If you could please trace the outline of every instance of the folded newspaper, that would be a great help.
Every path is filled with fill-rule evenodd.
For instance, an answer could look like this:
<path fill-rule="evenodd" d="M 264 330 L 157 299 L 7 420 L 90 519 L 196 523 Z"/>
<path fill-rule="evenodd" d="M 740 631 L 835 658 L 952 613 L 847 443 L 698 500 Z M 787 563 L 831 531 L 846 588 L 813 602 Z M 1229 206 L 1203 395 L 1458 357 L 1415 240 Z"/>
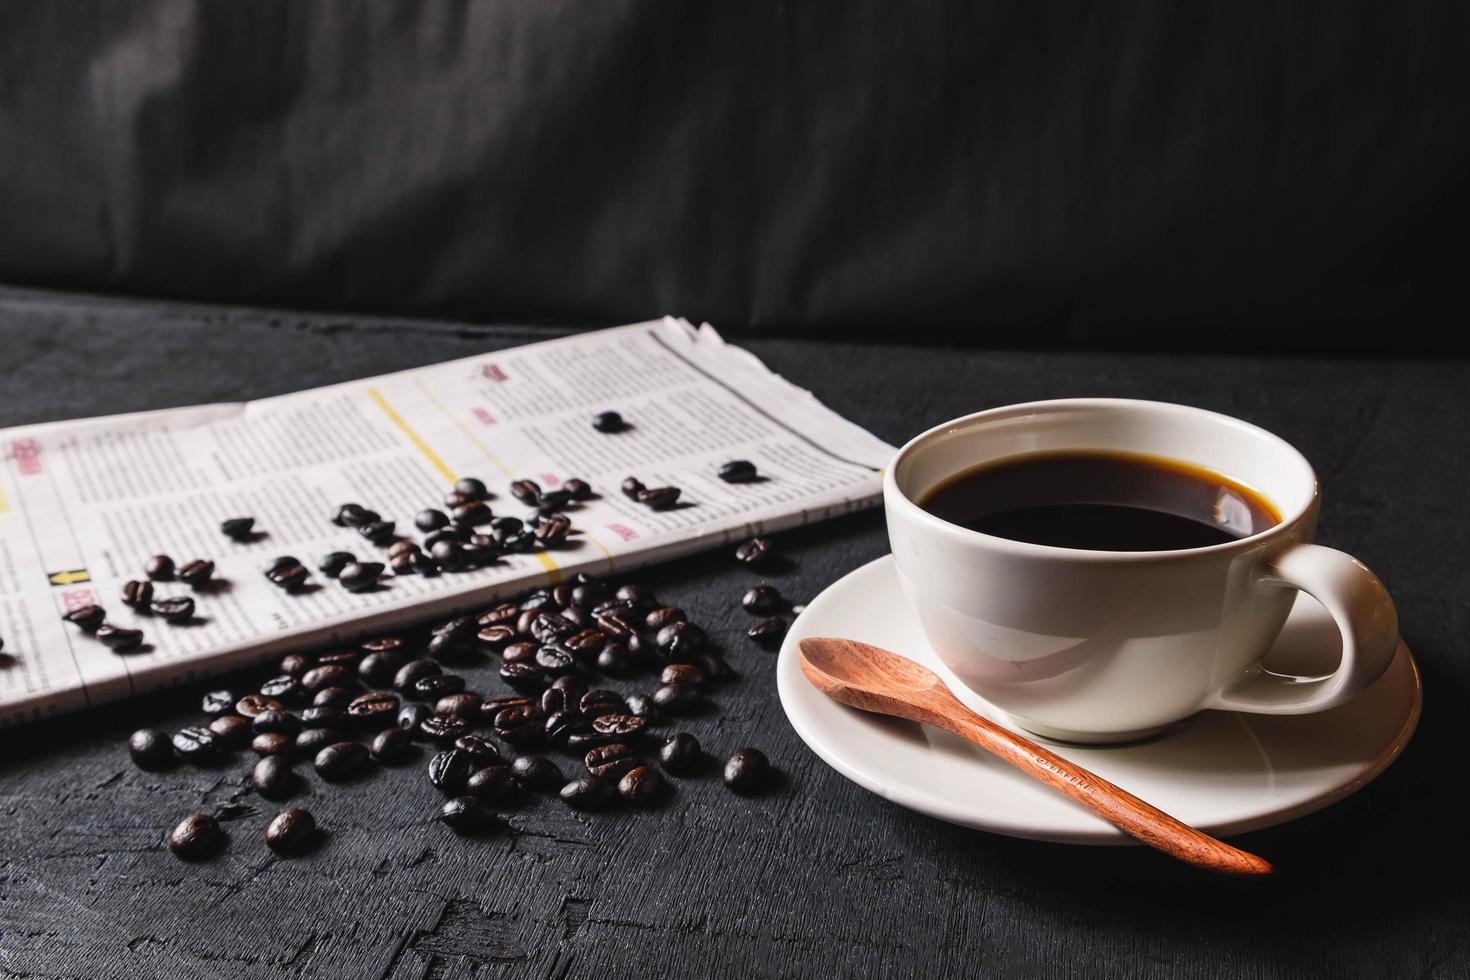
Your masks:
<path fill-rule="evenodd" d="M 367 635 L 464 608 L 581 571 L 605 574 L 870 506 L 880 497 L 879 471 L 894 450 L 770 371 L 754 355 L 725 343 L 712 328 L 666 318 L 267 399 L 0 429 L 0 726 L 68 712 L 252 663 L 286 650 Z M 480 476 L 491 489 L 496 513 L 528 514 L 505 490 L 512 479 L 533 479 L 546 489 L 580 476 L 598 493 L 569 512 L 578 531 L 562 548 L 507 556 L 493 566 L 463 573 L 385 577 L 377 590 L 356 595 L 316 573 L 311 588 L 289 595 L 266 579 L 262 568 L 277 555 L 295 554 L 313 571 L 317 557 L 338 549 L 381 561 L 383 551 L 328 520 L 338 505 L 354 501 L 379 512 L 407 535 L 418 510 L 435 505 L 461 476 Z M 120 601 L 120 589 L 157 553 L 216 562 L 215 585 L 197 595 L 180 582 L 156 583 L 157 595 L 196 595 L 197 616 L 181 626 L 135 612 Z M 133 652 L 116 653 L 61 618 L 69 610 L 95 603 L 105 607 L 110 624 L 144 629 L 145 642 Z M 618 492 L 630 474 L 649 486 L 681 486 L 681 507 L 655 512 Z M 731 485 L 717 478 L 719 464 L 738 457 L 756 462 L 763 481 Z M 259 534 L 238 543 L 220 533 L 222 519 L 254 516 Z M 630 427 L 614 436 L 596 432 L 589 419 L 609 407 L 622 412 Z"/>

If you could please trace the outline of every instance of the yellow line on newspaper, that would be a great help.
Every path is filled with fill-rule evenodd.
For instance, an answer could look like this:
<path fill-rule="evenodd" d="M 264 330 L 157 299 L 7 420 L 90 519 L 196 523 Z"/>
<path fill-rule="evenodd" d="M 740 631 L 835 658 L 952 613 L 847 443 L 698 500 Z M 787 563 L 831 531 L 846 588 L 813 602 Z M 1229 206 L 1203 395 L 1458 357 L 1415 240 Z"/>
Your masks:
<path fill-rule="evenodd" d="M 378 389 L 370 387 L 367 392 L 374 401 L 409 440 L 449 482 L 453 483 L 459 478 L 429 446 L 422 438 L 387 401 Z M 554 583 L 561 581 L 560 569 L 556 562 L 544 552 L 533 553 L 546 570 L 549 582 Z M 430 400 L 443 411 L 443 407 L 430 395 Z"/>

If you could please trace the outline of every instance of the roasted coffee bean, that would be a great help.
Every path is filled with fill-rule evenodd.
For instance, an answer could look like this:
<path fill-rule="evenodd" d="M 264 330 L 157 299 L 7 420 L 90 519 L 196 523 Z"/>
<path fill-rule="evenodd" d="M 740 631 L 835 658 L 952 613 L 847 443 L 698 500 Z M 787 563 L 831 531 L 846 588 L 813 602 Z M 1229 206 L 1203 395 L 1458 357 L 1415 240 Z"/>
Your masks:
<path fill-rule="evenodd" d="M 614 780 L 641 764 L 629 746 L 620 742 L 612 742 L 592 749 L 585 754 L 584 763 L 589 773 L 596 777 Z"/>
<path fill-rule="evenodd" d="M 570 478 L 564 482 L 563 487 L 575 501 L 584 501 L 592 498 L 594 494 L 592 486 L 580 478 Z"/>
<path fill-rule="evenodd" d="M 436 741 L 445 742 L 451 742 L 468 733 L 470 728 L 469 723 L 462 718 L 450 716 L 431 715 L 420 723 L 419 729 L 424 736 Z"/>
<path fill-rule="evenodd" d="M 302 726 L 306 728 L 336 728 L 343 729 L 348 728 L 351 720 L 348 713 L 343 706 L 314 706 L 305 709 L 301 712 L 300 719 Z"/>
<path fill-rule="evenodd" d="M 545 677 L 540 668 L 533 663 L 504 663 L 499 671 L 500 678 L 511 687 L 518 690 L 535 690 L 544 684 Z"/>
<path fill-rule="evenodd" d="M 223 715 L 212 720 L 208 727 L 219 739 L 223 747 L 230 749 L 242 748 L 250 742 L 253 736 L 253 730 L 251 720 L 238 715 Z"/>
<path fill-rule="evenodd" d="M 262 694 L 249 694 L 239 699 L 235 706 L 236 713 L 247 718 L 252 719 L 263 712 L 283 709 L 282 702 L 273 697 Z"/>
<path fill-rule="evenodd" d="M 281 673 L 299 678 L 314 666 L 313 658 L 299 654 L 290 654 L 282 658 L 279 667 Z"/>
<path fill-rule="evenodd" d="M 185 818 L 169 835 L 168 842 L 171 851 L 180 858 L 186 860 L 197 860 L 207 856 L 217 849 L 223 843 L 224 835 L 216 819 L 209 814 L 195 813 Z"/>
<path fill-rule="evenodd" d="M 233 692 L 224 689 L 208 692 L 203 696 L 202 709 L 206 715 L 219 716 L 232 712 L 237 699 Z"/>
<path fill-rule="evenodd" d="M 420 727 L 423 721 L 432 716 L 432 710 L 426 705 L 415 703 L 402 705 L 396 717 L 396 724 L 398 728 L 407 732 L 415 738 L 422 734 Z"/>
<path fill-rule="evenodd" d="M 615 691 L 600 688 L 587 691 L 578 700 L 578 710 L 589 718 L 595 718 L 602 715 L 622 713 L 626 711 L 627 706 L 624 698 Z"/>
<path fill-rule="evenodd" d="M 153 555 L 145 564 L 144 569 L 147 578 L 156 581 L 168 581 L 174 578 L 176 568 L 174 560 L 166 554 Z"/>
<path fill-rule="evenodd" d="M 463 544 L 472 533 L 469 529 L 463 528 L 454 525 L 450 525 L 423 537 L 422 550 L 431 553 L 436 545 L 442 542 L 453 542 Z"/>
<path fill-rule="evenodd" d="M 453 490 L 443 496 L 443 505 L 447 510 L 451 510 L 466 503 L 470 502 L 472 498 Z"/>
<path fill-rule="evenodd" d="M 207 560 L 197 559 L 186 563 L 176 571 L 177 577 L 192 588 L 198 589 L 210 582 L 215 570 L 214 563 Z"/>
<path fill-rule="evenodd" d="M 526 706 L 534 704 L 530 698 L 522 696 L 508 696 L 504 697 L 487 699 L 482 702 L 480 711 L 481 719 L 487 723 L 493 723 L 494 716 L 506 708 Z"/>
<path fill-rule="evenodd" d="M 649 488 L 640 491 L 636 498 L 638 502 L 656 511 L 668 510 L 676 505 L 681 495 L 681 489 L 676 487 L 668 486 Z"/>
<path fill-rule="evenodd" d="M 272 851 L 284 855 L 298 854 L 309 846 L 316 833 L 316 821 L 310 812 L 301 808 L 293 807 L 282 811 L 274 817 L 268 826 L 265 835 L 266 842 Z"/>
<path fill-rule="evenodd" d="M 427 534 L 445 527 L 449 524 L 449 517 L 442 511 L 435 509 L 426 509 L 419 512 L 414 519 L 415 526 L 422 532 Z"/>
<path fill-rule="evenodd" d="M 302 564 L 296 556 L 292 555 L 282 555 L 274 558 L 267 564 L 263 570 L 267 576 L 283 570 L 292 568 L 298 565 Z"/>
<path fill-rule="evenodd" d="M 433 700 L 450 694 L 454 694 L 464 690 L 465 681 L 462 676 L 454 674 L 441 674 L 427 675 L 419 679 L 412 684 L 408 692 L 415 698 L 423 700 Z"/>
<path fill-rule="evenodd" d="M 408 732 L 396 727 L 391 727 L 378 732 L 371 741 L 369 747 L 370 756 L 376 761 L 382 764 L 396 764 L 406 761 L 412 753 L 412 736 Z"/>
<path fill-rule="evenodd" d="M 377 587 L 380 578 L 384 571 L 384 565 L 379 562 L 354 562 L 344 567 L 339 576 L 339 580 L 345 589 L 353 593 L 362 593 Z"/>
<path fill-rule="evenodd" d="M 495 802 L 507 800 L 515 795 L 516 785 L 508 768 L 502 765 L 491 765 L 480 769 L 472 774 L 466 782 L 466 790 L 469 795 L 481 800 Z"/>
<path fill-rule="evenodd" d="M 447 695 L 438 699 L 434 705 L 434 713 L 438 715 L 445 715 L 457 717 L 470 722 L 476 721 L 479 716 L 480 695 L 468 692 L 460 692 Z"/>
<path fill-rule="evenodd" d="M 718 469 L 718 477 L 725 482 L 733 484 L 751 483 L 758 478 L 757 468 L 752 462 L 742 459 L 737 459 L 725 463 Z"/>
<path fill-rule="evenodd" d="M 191 762 L 215 762 L 223 755 L 220 737 L 208 727 L 192 726 L 176 732 L 172 737 L 171 742 L 174 749 L 179 756 Z"/>
<path fill-rule="evenodd" d="M 625 773 L 619 781 L 617 787 L 619 795 L 633 805 L 643 807 L 655 805 L 662 797 L 666 788 L 663 778 L 654 768 L 644 765 L 640 765 Z"/>
<path fill-rule="evenodd" d="M 587 683 L 580 675 L 570 674 L 555 679 L 550 686 L 567 692 L 579 698 L 587 692 Z"/>
<path fill-rule="evenodd" d="M 252 719 L 252 728 L 257 733 L 278 733 L 293 736 L 299 732 L 303 726 L 302 718 L 288 711 L 274 709 L 261 712 Z"/>
<path fill-rule="evenodd" d="M 367 730 L 374 730 L 391 726 L 399 715 L 400 703 L 398 697 L 389 691 L 372 691 L 353 699 L 347 706 L 347 714 L 358 727 Z"/>
<path fill-rule="evenodd" d="M 768 615 L 776 612 L 785 604 L 779 592 L 774 587 L 763 583 L 753 587 L 744 594 L 741 601 L 742 606 L 747 612 L 758 615 Z"/>
<path fill-rule="evenodd" d="M 424 677 L 442 674 L 442 669 L 438 663 L 429 659 L 421 658 L 410 661 L 401 667 L 394 676 L 393 685 L 398 691 L 408 691 L 416 681 Z"/>
<path fill-rule="evenodd" d="M 507 664 L 524 663 L 534 664 L 535 655 L 541 646 L 534 642 L 518 642 L 507 646 L 501 651 L 502 663 Z"/>
<path fill-rule="evenodd" d="M 430 783 L 446 795 L 455 795 L 463 792 L 466 781 L 476 767 L 473 757 L 469 754 L 458 749 L 447 749 L 438 753 L 429 761 L 428 772 Z"/>
<path fill-rule="evenodd" d="M 368 750 L 358 742 L 342 741 L 328 746 L 320 750 L 315 757 L 313 764 L 315 769 L 322 778 L 329 780 L 341 780 L 353 775 L 368 761 Z"/>
<path fill-rule="evenodd" d="M 772 646 L 778 643 L 784 637 L 788 627 L 784 618 L 777 616 L 771 616 L 760 620 L 750 626 L 746 632 L 747 637 L 763 646 Z"/>
<path fill-rule="evenodd" d="M 268 575 L 270 581 L 288 593 L 298 592 L 305 587 L 309 578 L 309 572 L 304 566 L 297 564 L 270 571 Z"/>
<path fill-rule="evenodd" d="M 121 598 L 124 604 L 135 609 L 144 609 L 153 599 L 153 584 L 148 580 L 131 580 L 124 583 L 121 590 Z"/>
<path fill-rule="evenodd" d="M 477 500 L 483 500 L 488 497 L 489 491 L 483 481 L 473 477 L 462 477 L 455 483 L 454 490 L 470 499 Z"/>
<path fill-rule="evenodd" d="M 606 805 L 615 793 L 613 786 L 607 780 L 594 777 L 584 777 L 565 784 L 559 792 L 560 798 L 569 805 L 578 809 L 594 809 Z"/>
<path fill-rule="evenodd" d="M 339 506 L 333 515 L 331 522 L 341 527 L 358 527 L 372 519 L 376 519 L 372 512 L 356 503 L 346 503 Z"/>
<path fill-rule="evenodd" d="M 295 740 L 293 736 L 279 733 L 262 733 L 254 736 L 251 745 L 253 751 L 261 756 L 272 755 L 290 755 L 295 747 Z"/>
<path fill-rule="evenodd" d="M 449 633 L 437 633 L 431 636 L 426 646 L 426 653 L 435 660 L 455 660 L 462 659 L 475 650 L 472 638 L 468 639 Z"/>
<path fill-rule="evenodd" d="M 351 670 L 355 669 L 362 655 L 356 650 L 349 649 L 327 652 L 316 657 L 316 666 L 341 666 Z"/>
<path fill-rule="evenodd" d="M 675 623 L 661 629 L 656 635 L 655 642 L 658 648 L 668 660 L 676 662 L 687 662 L 703 649 L 707 637 L 702 628 L 692 623 Z"/>
<path fill-rule="evenodd" d="M 318 568 L 321 573 L 329 578 L 335 578 L 339 576 L 342 570 L 350 564 L 356 562 L 356 558 L 352 553 L 343 551 L 335 551 L 327 554 L 319 561 Z"/>
<path fill-rule="evenodd" d="M 376 520 L 356 528 L 362 537 L 375 545 L 384 546 L 391 541 L 395 532 L 395 521 Z"/>
<path fill-rule="evenodd" d="M 749 794 L 758 792 L 766 786 L 770 778 L 771 767 L 765 755 L 758 749 L 746 747 L 735 751 L 726 762 L 723 773 L 724 783 L 737 793 Z"/>
<path fill-rule="evenodd" d="M 635 583 L 627 583 L 619 587 L 614 594 L 614 598 L 620 601 L 631 603 L 638 608 L 646 607 L 654 604 L 654 597 L 645 587 Z"/>
<path fill-rule="evenodd" d="M 734 670 L 723 657 L 708 651 L 700 653 L 696 658 L 697 664 L 705 675 L 707 683 L 712 684 L 724 683 L 734 680 L 738 676 Z"/>
<path fill-rule="evenodd" d="M 627 425 L 619 412 L 610 410 L 601 412 L 594 416 L 592 420 L 592 426 L 596 431 L 607 434 L 622 432 Z"/>
<path fill-rule="evenodd" d="M 590 727 L 586 719 L 575 711 L 560 710 L 547 715 L 544 730 L 547 741 L 554 745 L 565 745 L 571 736 L 583 732 L 590 731 Z"/>
<path fill-rule="evenodd" d="M 363 682 L 373 686 L 380 687 L 390 686 L 396 673 L 404 664 L 402 655 L 396 650 L 368 654 L 360 662 L 356 671 Z"/>
<path fill-rule="evenodd" d="M 502 709 L 495 715 L 492 723 L 496 735 L 510 744 L 519 746 L 533 744 L 541 740 L 544 735 L 545 713 L 540 707 L 533 704 L 525 704 Z"/>
<path fill-rule="evenodd" d="M 630 664 L 636 669 L 660 669 L 664 662 L 653 640 L 637 634 L 625 638 Z"/>
<path fill-rule="evenodd" d="M 553 642 L 576 631 L 576 624 L 559 613 L 553 612 L 542 612 L 533 619 L 531 626 L 531 634 L 538 642 L 545 644 Z"/>
<path fill-rule="evenodd" d="M 551 790 L 562 786 L 565 780 L 560 770 L 553 761 L 539 755 L 523 755 L 515 760 L 510 767 L 511 776 L 521 785 L 530 789 Z"/>
<path fill-rule="evenodd" d="M 704 757 L 700 744 L 693 735 L 681 732 L 670 737 L 661 747 L 659 751 L 660 762 L 667 771 L 676 775 L 692 773 L 702 765 Z"/>
<path fill-rule="evenodd" d="M 647 613 L 643 620 L 646 628 L 655 632 L 675 623 L 688 622 L 688 617 L 684 611 L 675 607 L 660 607 Z"/>
<path fill-rule="evenodd" d="M 479 625 L 473 616 L 458 616 L 444 622 L 435 627 L 432 631 L 433 635 L 450 637 L 458 641 L 470 642 L 478 631 Z"/>
<path fill-rule="evenodd" d="M 338 742 L 351 740 L 350 736 L 343 728 L 331 727 L 305 729 L 295 737 L 295 752 L 303 758 L 312 757 L 323 748 Z"/>
<path fill-rule="evenodd" d="M 543 517 L 566 507 L 571 501 L 571 494 L 564 489 L 543 490 L 536 499 L 535 505 Z"/>
<path fill-rule="evenodd" d="M 165 733 L 157 729 L 145 728 L 134 732 L 129 739 L 129 753 L 134 763 L 140 768 L 146 770 L 161 770 L 172 766 L 176 760 L 170 739 Z"/>
<path fill-rule="evenodd" d="M 528 506 L 533 506 L 540 495 L 541 489 L 539 485 L 533 481 L 524 479 L 513 481 L 510 485 L 510 493 L 515 499 Z"/>
<path fill-rule="evenodd" d="M 761 537 L 753 537 L 739 544 L 734 553 L 736 560 L 743 564 L 750 566 L 759 566 L 769 561 L 774 556 L 774 549 L 769 540 Z"/>
<path fill-rule="evenodd" d="M 634 715 L 622 713 L 600 715 L 592 720 L 592 731 L 598 734 L 614 736 L 621 738 L 631 739 L 643 732 L 647 724 L 645 719 Z"/>
<path fill-rule="evenodd" d="M 460 834 L 480 834 L 493 829 L 499 821 L 492 810 L 479 800 L 472 797 L 459 797 L 445 802 L 439 811 L 439 819 L 454 832 Z"/>
<path fill-rule="evenodd" d="M 420 550 L 419 546 L 410 540 L 406 539 L 398 539 L 389 545 L 386 552 L 389 558 L 396 559 L 400 557 L 412 555 Z"/>
<path fill-rule="evenodd" d="M 699 693 L 697 689 L 683 684 L 667 684 L 659 687 L 653 695 L 654 704 L 660 709 L 672 713 L 680 713 L 696 705 L 699 700 Z"/>
<path fill-rule="evenodd" d="M 667 665 L 660 674 L 660 683 L 665 685 L 674 684 L 685 684 L 697 690 L 702 688 L 705 682 L 705 676 L 702 670 L 691 664 L 676 663 Z"/>
<path fill-rule="evenodd" d="M 402 656 L 405 648 L 405 641 L 400 637 L 391 635 L 378 637 L 364 641 L 358 645 L 365 655 L 380 654 L 396 654 Z"/>
<path fill-rule="evenodd" d="M 476 619 L 476 625 L 483 630 L 492 627 L 501 626 L 513 629 L 515 621 L 520 613 L 519 607 L 514 603 L 504 602 L 480 614 Z"/>
<path fill-rule="evenodd" d="M 260 685 L 259 692 L 269 698 L 274 698 L 284 702 L 294 703 L 305 699 L 306 691 L 300 680 L 292 676 L 283 674 L 268 680 Z"/>
<path fill-rule="evenodd" d="M 483 737 L 475 735 L 464 735 L 455 741 L 454 748 L 469 755 L 477 766 L 483 766 L 500 763 L 500 755 L 493 743 Z"/>
<path fill-rule="evenodd" d="M 254 528 L 255 521 L 254 517 L 240 517 L 227 519 L 221 522 L 220 529 L 225 536 L 238 541 L 247 539 L 251 534 Z"/>
<path fill-rule="evenodd" d="M 312 693 L 330 686 L 346 686 L 358 680 L 356 670 L 340 664 L 327 664 L 314 667 L 300 677 L 299 682 L 306 691 Z"/>
<path fill-rule="evenodd" d="M 319 707 L 328 707 L 345 708 L 356 695 L 354 691 L 346 687 L 327 687 L 317 691 L 312 699 L 312 705 Z"/>
<path fill-rule="evenodd" d="M 500 624 L 486 626 L 478 631 L 477 640 L 481 646 L 488 650 L 498 652 L 515 639 L 516 634 L 513 626 Z"/>
<path fill-rule="evenodd" d="M 470 500 L 454 508 L 452 514 L 453 521 L 458 525 L 473 527 L 488 523 L 494 516 L 490 507 L 480 500 Z"/>
<path fill-rule="evenodd" d="M 584 660 L 595 658 L 596 653 L 607 643 L 607 634 L 598 627 L 589 627 L 580 630 L 562 639 L 561 646 L 578 658 Z"/>
<path fill-rule="evenodd" d="M 538 649 L 535 658 L 535 664 L 542 671 L 543 675 L 553 677 L 573 672 L 576 668 L 576 661 L 572 654 L 559 646 L 547 645 Z"/>
<path fill-rule="evenodd" d="M 507 515 L 493 518 L 490 522 L 491 534 L 498 543 L 503 543 L 508 536 L 521 531 L 525 523 L 519 518 Z"/>
<path fill-rule="evenodd" d="M 415 558 L 416 553 L 401 553 L 390 557 L 389 567 L 394 576 L 409 576 L 417 573 Z"/>
<path fill-rule="evenodd" d="M 548 516 L 538 523 L 533 533 L 537 541 L 544 547 L 557 547 L 564 543 L 572 527 L 570 519 L 564 515 L 557 513 Z"/>
<path fill-rule="evenodd" d="M 74 609 L 64 614 L 63 618 L 85 632 L 94 634 L 105 623 L 105 609 L 92 603 Z"/>
<path fill-rule="evenodd" d="M 505 535 L 500 542 L 501 550 L 507 554 L 523 553 L 529 551 L 534 547 L 536 542 L 533 534 L 529 530 L 524 529 Z"/>
<path fill-rule="evenodd" d="M 656 723 L 659 715 L 656 705 L 650 696 L 642 694 L 630 694 L 625 699 L 627 707 L 627 713 L 644 719 L 650 723 Z"/>
<path fill-rule="evenodd" d="M 447 572 L 459 571 L 465 567 L 466 563 L 465 549 L 463 544 L 455 540 L 439 540 L 434 543 L 430 550 L 430 555 L 439 568 Z"/>
<path fill-rule="evenodd" d="M 629 672 L 630 666 L 626 645 L 621 643 L 609 643 L 598 654 L 596 662 L 597 669 L 603 673 L 615 677 L 624 675 Z"/>
<path fill-rule="evenodd" d="M 283 799 L 292 796 L 300 783 L 287 757 L 273 754 L 261 758 L 254 766 L 251 776 L 251 784 L 262 797 L 273 800 Z"/>
<path fill-rule="evenodd" d="M 549 687 L 541 694 L 540 703 L 542 709 L 549 716 L 557 712 L 569 711 L 575 714 L 580 714 L 578 702 L 580 696 L 577 692 L 555 687 Z"/>
<path fill-rule="evenodd" d="M 636 501 L 641 493 L 647 489 L 641 481 L 631 476 L 624 479 L 620 485 L 620 490 L 624 496 L 632 500 Z"/>

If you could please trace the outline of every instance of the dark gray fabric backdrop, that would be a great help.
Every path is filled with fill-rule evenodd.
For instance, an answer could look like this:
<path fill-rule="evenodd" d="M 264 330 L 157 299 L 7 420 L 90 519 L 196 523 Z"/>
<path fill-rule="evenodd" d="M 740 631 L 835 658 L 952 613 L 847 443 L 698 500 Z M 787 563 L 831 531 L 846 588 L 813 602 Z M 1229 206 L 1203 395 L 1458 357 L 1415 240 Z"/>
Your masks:
<path fill-rule="evenodd" d="M 904 3 L 449 2 L 419 3 L 0 0 L 0 281 L 255 303 L 490 318 L 616 321 L 671 311 L 741 327 L 991 344 L 1395 349 L 1447 346 L 1466 319 L 1460 297 L 1470 132 L 1464 3 L 1206 5 L 1165 3 L 1129 7 L 1010 0 Z"/>

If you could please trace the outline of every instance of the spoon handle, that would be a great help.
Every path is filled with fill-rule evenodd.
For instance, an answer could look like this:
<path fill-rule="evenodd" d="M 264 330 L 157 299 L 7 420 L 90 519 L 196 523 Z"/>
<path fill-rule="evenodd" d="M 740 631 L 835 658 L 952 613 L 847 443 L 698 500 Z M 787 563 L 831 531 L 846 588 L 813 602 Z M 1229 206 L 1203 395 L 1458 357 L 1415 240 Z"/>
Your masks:
<path fill-rule="evenodd" d="M 1174 857 L 1204 869 L 1231 874 L 1252 875 L 1271 874 L 1272 866 L 1265 860 L 1227 844 L 1189 826 L 1095 774 L 1068 761 L 1032 741 L 981 717 L 950 696 L 954 704 L 945 712 L 936 714 L 933 722 L 977 744 L 1093 812 L 1136 839 Z"/>

